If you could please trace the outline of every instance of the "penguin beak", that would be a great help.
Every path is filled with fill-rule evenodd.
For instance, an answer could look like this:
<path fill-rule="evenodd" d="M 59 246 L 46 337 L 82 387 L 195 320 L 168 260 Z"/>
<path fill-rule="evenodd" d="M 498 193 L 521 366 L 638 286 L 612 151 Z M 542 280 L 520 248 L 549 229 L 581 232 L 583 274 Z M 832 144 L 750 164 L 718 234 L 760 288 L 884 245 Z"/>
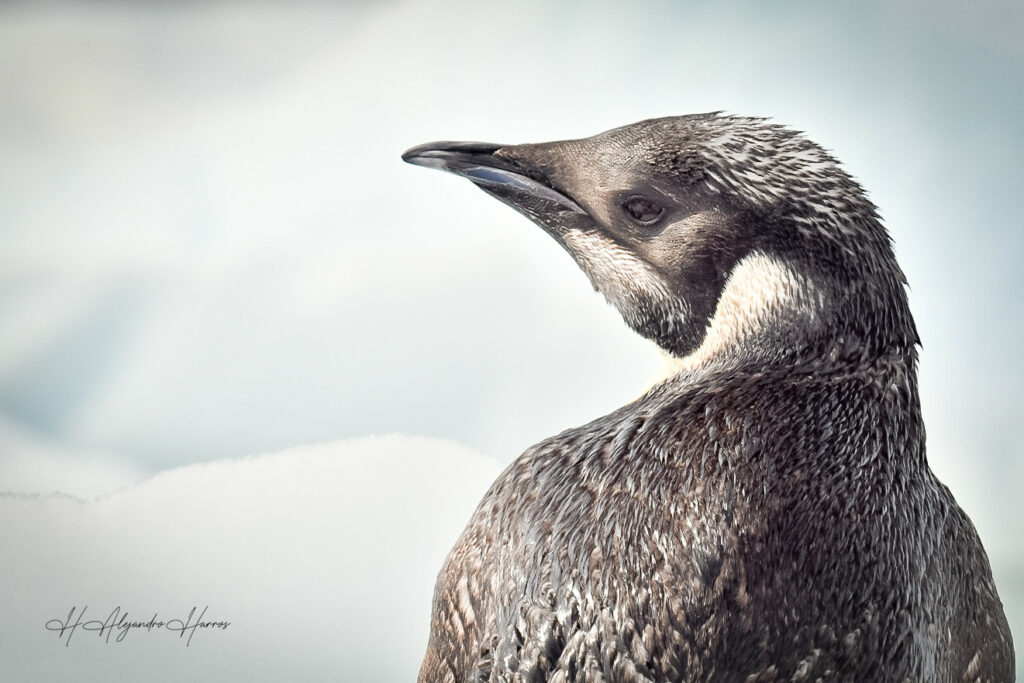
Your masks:
<path fill-rule="evenodd" d="M 489 143 L 441 141 L 415 146 L 403 153 L 402 159 L 408 163 L 441 170 L 465 177 L 482 189 L 502 193 L 521 194 L 548 201 L 575 213 L 586 213 L 572 198 L 540 179 L 527 175 L 525 170 L 513 163 L 494 154 L 506 146 Z"/>

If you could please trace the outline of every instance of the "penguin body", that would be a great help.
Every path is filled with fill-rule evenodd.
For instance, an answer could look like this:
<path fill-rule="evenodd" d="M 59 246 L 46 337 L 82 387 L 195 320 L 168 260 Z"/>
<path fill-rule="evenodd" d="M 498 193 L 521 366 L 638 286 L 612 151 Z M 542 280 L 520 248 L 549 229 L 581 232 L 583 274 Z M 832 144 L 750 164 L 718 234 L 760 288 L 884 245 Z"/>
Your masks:
<path fill-rule="evenodd" d="M 558 240 L 629 325 L 679 359 L 679 372 L 616 412 L 541 442 L 516 459 L 488 491 L 439 574 L 421 682 L 506 681 L 1005 681 L 1014 679 L 1012 641 L 984 550 L 971 523 L 927 465 L 916 373 L 917 335 L 887 234 L 859 187 L 828 154 L 802 136 L 762 120 L 711 114 L 646 121 L 581 140 L 517 146 L 435 142 L 406 152 L 405 160 L 456 172 L 528 216 Z"/>

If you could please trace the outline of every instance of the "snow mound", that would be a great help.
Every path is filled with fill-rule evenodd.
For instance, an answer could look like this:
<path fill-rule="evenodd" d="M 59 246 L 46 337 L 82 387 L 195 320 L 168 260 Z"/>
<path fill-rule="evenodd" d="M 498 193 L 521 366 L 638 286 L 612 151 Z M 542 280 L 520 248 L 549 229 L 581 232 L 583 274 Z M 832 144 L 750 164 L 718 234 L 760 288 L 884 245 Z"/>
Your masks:
<path fill-rule="evenodd" d="M 7 680 L 302 680 L 413 681 L 426 642 L 433 582 L 445 556 L 499 468 L 497 463 L 457 444 L 434 439 L 387 436 L 297 448 L 270 455 L 196 465 L 168 471 L 139 484 L 89 502 L 69 496 L 0 495 L 0 575 L 4 582 L 5 616 L 0 632 L 0 656 Z M 190 628 L 200 620 L 231 623 Z M 123 626 L 152 621 L 152 628 Z M 122 625 L 102 630 L 104 622 Z"/>

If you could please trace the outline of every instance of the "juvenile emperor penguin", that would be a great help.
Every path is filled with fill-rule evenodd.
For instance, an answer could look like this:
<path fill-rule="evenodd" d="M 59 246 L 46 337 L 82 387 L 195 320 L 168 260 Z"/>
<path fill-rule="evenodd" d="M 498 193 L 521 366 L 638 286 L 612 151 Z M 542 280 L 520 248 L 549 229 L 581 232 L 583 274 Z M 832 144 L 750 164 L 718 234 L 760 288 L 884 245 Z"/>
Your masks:
<path fill-rule="evenodd" d="M 415 147 L 402 156 L 411 163 L 456 173 L 532 219 L 564 248 L 630 326 L 677 358 L 678 372 L 624 408 L 532 446 L 507 468 L 488 491 L 440 571 L 420 682 L 853 681 L 1013 681 L 1015 668 L 1011 637 L 984 549 L 970 521 L 928 467 L 916 372 L 918 337 L 890 240 L 870 200 L 832 156 L 800 134 L 762 119 L 708 114 L 648 120 L 582 139 L 521 146 L 443 141 Z"/>

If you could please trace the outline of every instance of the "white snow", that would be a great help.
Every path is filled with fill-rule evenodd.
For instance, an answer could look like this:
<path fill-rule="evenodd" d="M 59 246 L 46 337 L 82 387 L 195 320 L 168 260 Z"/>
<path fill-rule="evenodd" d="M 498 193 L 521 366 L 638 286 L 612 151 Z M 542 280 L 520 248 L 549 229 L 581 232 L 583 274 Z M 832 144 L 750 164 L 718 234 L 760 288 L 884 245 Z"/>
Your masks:
<path fill-rule="evenodd" d="M 433 582 L 441 563 L 499 468 L 497 462 L 449 441 L 389 435 L 297 448 L 269 455 L 195 465 L 167 471 L 136 485 L 88 502 L 66 495 L 0 495 L 0 574 L 5 598 L 0 643 L 5 680 L 48 681 L 85 680 L 412 681 L 426 642 Z M 198 629 L 183 636 L 169 629 L 130 629 L 118 643 L 119 631 L 55 630 L 74 607 L 83 622 L 106 619 L 118 607 L 131 621 L 188 620 L 190 609 L 208 607 L 204 620 L 231 622 L 227 629 Z"/>

